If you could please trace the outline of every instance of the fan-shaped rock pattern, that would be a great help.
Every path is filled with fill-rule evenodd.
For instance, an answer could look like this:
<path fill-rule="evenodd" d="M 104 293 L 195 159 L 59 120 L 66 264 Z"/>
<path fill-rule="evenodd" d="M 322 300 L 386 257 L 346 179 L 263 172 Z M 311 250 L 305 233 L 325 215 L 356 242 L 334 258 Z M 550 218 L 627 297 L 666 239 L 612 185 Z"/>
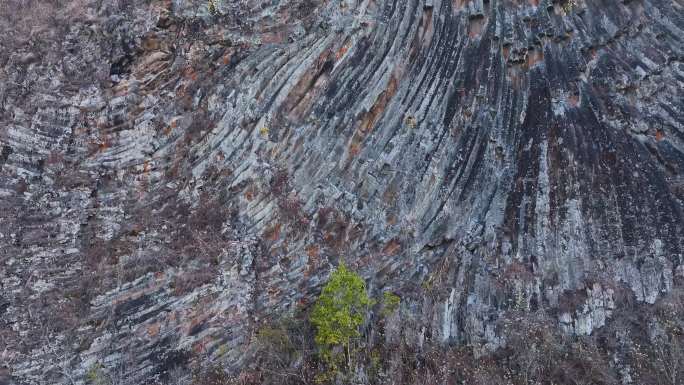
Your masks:
<path fill-rule="evenodd" d="M 0 280 L 1 352 L 9 380 L 21 383 L 79 383 L 96 362 L 130 384 L 166 379 L 171 368 L 201 359 L 241 368 L 260 321 L 309 304 L 340 257 L 362 274 L 374 292 L 391 289 L 400 295 L 410 317 L 394 319 L 392 328 L 417 349 L 428 340 L 442 344 L 470 344 L 483 353 L 506 344 L 498 322 L 513 313 L 545 313 L 566 333 L 588 335 L 605 324 L 628 296 L 652 305 L 684 280 L 683 254 L 684 142 L 684 12 L 681 2 L 668 0 L 383 0 L 333 1 L 299 0 L 219 2 L 214 16 L 203 1 L 61 2 L 39 26 L 27 31 L 18 26 L 35 8 L 3 9 L 0 94 Z"/>

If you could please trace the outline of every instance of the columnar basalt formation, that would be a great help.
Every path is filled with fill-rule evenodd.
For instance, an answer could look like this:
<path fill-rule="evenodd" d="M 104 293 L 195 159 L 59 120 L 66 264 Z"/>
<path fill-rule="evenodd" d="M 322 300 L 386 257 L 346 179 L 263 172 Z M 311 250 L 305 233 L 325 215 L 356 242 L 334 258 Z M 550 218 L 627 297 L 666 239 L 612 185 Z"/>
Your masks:
<path fill-rule="evenodd" d="M 80 384 L 96 367 L 127 384 L 169 382 L 169 372 L 199 361 L 218 363 L 233 373 L 248 365 L 255 334 L 262 322 L 308 307 L 340 258 L 365 278 L 373 295 L 390 289 L 400 296 L 403 316 L 386 319 L 387 340 L 401 339 L 418 351 L 425 345 L 470 346 L 483 357 L 507 345 L 505 325 L 513 317 L 543 316 L 552 327 L 570 335 L 591 335 L 619 314 L 638 312 L 681 288 L 684 277 L 684 40 L 684 6 L 678 0 L 333 0 L 219 1 L 211 13 L 205 0 L 162 0 L 25 2 L 12 0 L 0 6 L 0 324 L 0 384 Z"/>

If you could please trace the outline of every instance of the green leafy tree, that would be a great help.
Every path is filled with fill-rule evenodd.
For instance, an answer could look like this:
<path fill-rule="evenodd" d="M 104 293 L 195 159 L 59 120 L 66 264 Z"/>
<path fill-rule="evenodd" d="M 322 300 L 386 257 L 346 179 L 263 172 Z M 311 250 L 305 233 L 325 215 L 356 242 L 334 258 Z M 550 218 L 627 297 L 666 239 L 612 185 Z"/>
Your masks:
<path fill-rule="evenodd" d="M 323 289 L 316 303 L 310 316 L 310 320 L 316 329 L 316 335 L 315 340 L 324 358 L 332 369 L 336 368 L 336 357 L 332 355 L 332 350 L 336 347 L 342 347 L 346 353 L 347 367 L 351 366 L 352 353 L 350 346 L 355 338 L 360 336 L 359 328 L 365 321 L 368 306 L 372 305 L 372 300 L 368 297 L 364 280 L 357 274 L 347 269 L 343 263 L 332 273 L 329 280 Z"/>

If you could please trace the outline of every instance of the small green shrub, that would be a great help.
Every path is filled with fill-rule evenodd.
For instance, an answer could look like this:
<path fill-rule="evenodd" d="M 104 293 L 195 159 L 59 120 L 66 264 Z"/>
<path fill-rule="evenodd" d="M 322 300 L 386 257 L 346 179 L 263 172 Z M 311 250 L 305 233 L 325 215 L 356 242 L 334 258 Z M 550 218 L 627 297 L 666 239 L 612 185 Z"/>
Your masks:
<path fill-rule="evenodd" d="M 333 354 L 333 348 L 342 347 L 346 354 L 347 366 L 351 366 L 352 352 L 351 345 L 353 340 L 360 335 L 359 328 L 365 321 L 368 306 L 372 305 L 372 300 L 367 295 L 365 283 L 359 275 L 347 269 L 343 263 L 333 272 L 328 282 L 324 287 L 316 303 L 310 316 L 310 321 L 316 329 L 315 341 L 323 359 L 334 372 L 342 361 L 338 355 Z"/>
<path fill-rule="evenodd" d="M 109 378 L 105 372 L 103 366 L 99 363 L 94 363 L 88 370 L 86 374 L 86 378 L 87 382 L 86 383 L 90 385 L 109 385 L 111 382 Z"/>
<path fill-rule="evenodd" d="M 302 317 L 298 310 L 294 313 L 268 320 L 257 329 L 254 347 L 254 364 L 260 376 L 259 385 L 299 385 L 305 383 L 310 383 L 317 371 L 314 341 L 314 332 L 306 317 Z"/>
<path fill-rule="evenodd" d="M 257 333 L 257 340 L 261 345 L 269 348 L 272 352 L 276 352 L 285 355 L 285 354 L 289 355 L 296 350 L 291 341 L 287 330 L 283 327 L 263 326 Z"/>
<path fill-rule="evenodd" d="M 382 316 L 386 317 L 392 314 L 396 311 L 399 306 L 401 302 L 401 298 L 395 294 L 390 292 L 383 292 L 383 301 Z"/>
<path fill-rule="evenodd" d="M 219 13 L 219 8 L 218 6 L 219 0 L 207 0 L 207 7 L 210 14 L 215 15 Z"/>

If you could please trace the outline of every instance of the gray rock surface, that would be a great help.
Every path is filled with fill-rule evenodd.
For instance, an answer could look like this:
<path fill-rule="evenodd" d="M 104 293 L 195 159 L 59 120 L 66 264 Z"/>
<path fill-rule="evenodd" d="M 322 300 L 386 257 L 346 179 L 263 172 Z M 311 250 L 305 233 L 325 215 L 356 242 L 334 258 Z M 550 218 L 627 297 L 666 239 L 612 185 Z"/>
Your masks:
<path fill-rule="evenodd" d="M 53 2 L 11 0 L 0 5 L 0 274 L 0 371 L 0 383 L 81 384 L 96 365 L 123 383 L 168 382 L 172 368 L 203 359 L 236 371 L 248 364 L 250 345 L 261 322 L 310 305 L 331 270 L 341 259 L 361 274 L 374 295 L 388 289 L 401 295 L 403 316 L 388 319 L 386 339 L 403 338 L 418 349 L 426 342 L 472 346 L 483 356 L 507 344 L 500 322 L 513 314 L 545 314 L 566 334 L 588 335 L 605 325 L 624 303 L 617 295 L 633 297 L 639 307 L 655 303 L 683 282 L 684 202 L 684 6 L 677 0 L 454 0 L 249 0 L 219 1 L 214 15 L 203 0 L 116 1 L 64 0 Z"/>

